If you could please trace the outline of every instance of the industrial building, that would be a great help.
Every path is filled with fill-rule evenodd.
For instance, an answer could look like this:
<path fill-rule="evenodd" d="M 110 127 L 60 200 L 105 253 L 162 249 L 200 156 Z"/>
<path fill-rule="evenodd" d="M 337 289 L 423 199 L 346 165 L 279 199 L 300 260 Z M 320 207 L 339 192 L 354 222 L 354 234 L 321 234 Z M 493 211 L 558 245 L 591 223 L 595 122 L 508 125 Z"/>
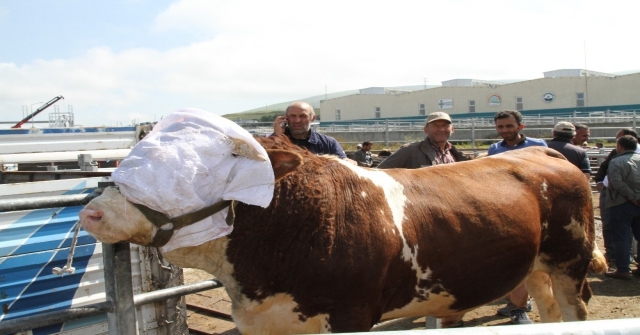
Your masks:
<path fill-rule="evenodd" d="M 507 83 L 470 79 L 456 79 L 442 82 L 442 86 L 411 91 L 374 87 L 362 89 L 356 94 L 321 101 L 320 110 L 323 123 L 359 120 L 386 119 L 419 119 L 433 112 L 442 111 L 455 117 L 491 117 L 498 111 L 508 109 L 520 110 L 524 115 L 567 115 L 577 113 L 603 111 L 640 111 L 640 95 L 638 91 L 640 84 L 640 72 L 623 75 L 616 75 L 580 69 L 562 69 L 544 73 L 544 78 Z"/>

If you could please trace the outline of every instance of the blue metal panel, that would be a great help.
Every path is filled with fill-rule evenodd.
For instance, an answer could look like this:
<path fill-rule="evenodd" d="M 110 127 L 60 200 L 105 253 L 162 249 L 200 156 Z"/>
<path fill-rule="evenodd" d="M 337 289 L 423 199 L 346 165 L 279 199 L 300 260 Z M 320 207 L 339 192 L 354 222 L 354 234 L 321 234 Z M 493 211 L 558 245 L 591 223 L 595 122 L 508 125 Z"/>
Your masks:
<path fill-rule="evenodd" d="M 0 320 L 7 320 L 51 311 L 77 307 L 78 303 L 74 298 L 99 295 L 104 293 L 103 281 L 87 283 L 88 265 L 96 250 L 97 241 L 82 229 L 79 233 L 72 264 L 76 273 L 59 276 L 52 274 L 53 267 L 63 267 L 66 263 L 81 205 L 62 208 L 42 209 L 18 212 L 0 213 L 0 303 L 1 309 Z M 60 324 L 33 330 L 33 334 L 50 334 L 92 323 L 105 321 L 107 317 L 100 317 L 89 320 L 79 320 L 64 325 Z M 91 271 L 103 271 L 94 267 Z M 69 193 L 78 193 L 77 190 Z"/>

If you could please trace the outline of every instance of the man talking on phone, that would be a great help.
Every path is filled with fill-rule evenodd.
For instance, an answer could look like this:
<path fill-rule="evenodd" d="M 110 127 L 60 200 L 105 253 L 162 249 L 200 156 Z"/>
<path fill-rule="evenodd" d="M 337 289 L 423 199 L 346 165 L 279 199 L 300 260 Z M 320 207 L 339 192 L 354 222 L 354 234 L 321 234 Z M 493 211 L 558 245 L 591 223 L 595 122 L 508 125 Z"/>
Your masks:
<path fill-rule="evenodd" d="M 276 117 L 274 124 L 274 135 L 287 135 L 292 143 L 307 149 L 315 154 L 328 154 L 335 155 L 343 159 L 348 158 L 338 141 L 331 137 L 311 130 L 311 124 L 316 118 L 313 107 L 308 103 L 299 101 L 293 103 L 287 107 L 285 115 Z"/>

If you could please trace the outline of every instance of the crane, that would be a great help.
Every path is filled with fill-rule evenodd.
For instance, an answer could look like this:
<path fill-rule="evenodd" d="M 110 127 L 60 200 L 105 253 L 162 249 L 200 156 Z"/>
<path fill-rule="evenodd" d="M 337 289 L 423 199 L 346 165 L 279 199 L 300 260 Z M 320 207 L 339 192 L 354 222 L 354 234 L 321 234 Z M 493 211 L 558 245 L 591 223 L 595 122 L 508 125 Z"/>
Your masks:
<path fill-rule="evenodd" d="M 22 125 L 27 122 L 38 114 L 45 110 L 47 108 L 54 104 L 58 101 L 62 99 L 64 99 L 64 97 L 60 95 L 52 99 L 41 106 L 34 112 L 27 116 L 19 122 L 10 128 L 13 129 L 17 129 L 21 128 Z"/>

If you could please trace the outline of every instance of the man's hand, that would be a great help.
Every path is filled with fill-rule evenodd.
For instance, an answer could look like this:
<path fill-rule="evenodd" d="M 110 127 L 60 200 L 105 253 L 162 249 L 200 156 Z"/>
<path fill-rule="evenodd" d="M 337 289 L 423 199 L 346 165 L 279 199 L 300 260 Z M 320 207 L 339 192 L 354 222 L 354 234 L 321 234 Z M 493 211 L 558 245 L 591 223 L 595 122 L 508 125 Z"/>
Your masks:
<path fill-rule="evenodd" d="M 596 188 L 600 193 L 604 187 L 604 186 L 603 182 L 600 182 L 596 183 Z"/>
<path fill-rule="evenodd" d="M 277 116 L 274 121 L 273 126 L 274 131 L 274 135 L 281 135 L 285 133 L 285 131 L 287 124 L 287 117 L 285 116 Z"/>

